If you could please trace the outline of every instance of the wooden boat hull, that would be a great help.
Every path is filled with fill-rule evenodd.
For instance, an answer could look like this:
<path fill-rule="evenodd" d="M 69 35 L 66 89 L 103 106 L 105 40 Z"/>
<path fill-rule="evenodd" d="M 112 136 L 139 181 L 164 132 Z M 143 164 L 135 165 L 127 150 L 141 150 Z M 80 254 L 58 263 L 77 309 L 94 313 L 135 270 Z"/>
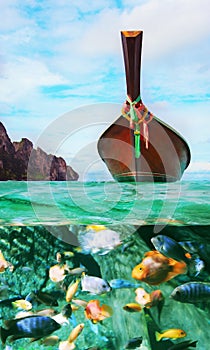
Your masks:
<path fill-rule="evenodd" d="M 121 116 L 102 134 L 98 142 L 98 151 L 100 156 L 107 166 L 114 179 L 120 182 L 168 182 L 173 182 L 179 180 L 190 161 L 190 150 L 185 140 L 173 129 L 155 117 L 152 120 L 148 125 L 149 133 L 149 138 L 148 149 L 146 146 L 146 142 L 141 132 L 140 147 L 141 153 L 139 158 L 135 158 L 134 139 L 133 130 L 131 130 L 128 120 Z"/>
<path fill-rule="evenodd" d="M 98 151 L 113 177 L 118 181 L 135 181 L 170 182 L 179 180 L 190 161 L 190 151 L 186 142 L 177 132 L 154 116 L 144 105 L 141 98 L 140 86 L 141 54 L 143 31 L 123 31 L 121 34 L 126 77 L 127 92 L 126 103 L 124 103 L 122 110 L 122 114 L 101 136 L 98 142 Z"/>

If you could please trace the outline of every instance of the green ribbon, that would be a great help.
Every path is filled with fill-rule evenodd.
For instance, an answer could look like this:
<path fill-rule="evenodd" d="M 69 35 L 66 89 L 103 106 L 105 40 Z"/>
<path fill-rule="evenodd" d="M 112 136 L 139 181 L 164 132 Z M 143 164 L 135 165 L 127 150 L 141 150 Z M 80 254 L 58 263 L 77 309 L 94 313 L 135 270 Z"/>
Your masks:
<path fill-rule="evenodd" d="M 141 100 L 141 96 L 139 95 L 135 101 L 131 101 L 131 100 L 128 95 L 127 98 L 126 98 L 130 106 L 130 110 L 129 113 L 132 120 L 132 121 L 137 122 L 138 120 L 138 116 L 137 118 L 136 112 L 134 108 L 135 104 L 139 102 Z"/>
<path fill-rule="evenodd" d="M 140 131 L 136 131 L 134 132 L 135 142 L 135 158 L 139 159 L 137 158 L 139 158 L 141 153 L 140 150 Z"/>
<path fill-rule="evenodd" d="M 141 153 L 140 148 L 140 128 L 139 124 L 136 124 L 135 125 L 134 137 L 135 139 L 135 158 L 137 159 L 139 158 Z M 131 101 L 129 97 L 127 95 L 127 100 L 130 106 L 130 110 L 129 112 L 131 120 L 135 122 L 136 123 L 138 122 L 138 117 L 134 108 L 135 104 L 139 102 L 140 102 L 141 98 L 140 94 L 135 101 Z"/>

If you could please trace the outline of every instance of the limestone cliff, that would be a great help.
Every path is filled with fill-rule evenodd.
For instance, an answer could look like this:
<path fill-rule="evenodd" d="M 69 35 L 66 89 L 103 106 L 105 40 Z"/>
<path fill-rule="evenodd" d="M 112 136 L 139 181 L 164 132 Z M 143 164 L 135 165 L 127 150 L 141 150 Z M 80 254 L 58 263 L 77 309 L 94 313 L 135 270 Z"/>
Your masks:
<path fill-rule="evenodd" d="M 22 138 L 21 142 L 13 142 L 11 141 L 3 124 L 0 121 L 0 181 L 7 180 L 29 180 L 36 181 L 34 180 L 51 181 L 74 181 L 78 180 L 78 174 L 69 166 L 68 166 L 63 158 L 44 152 L 41 148 L 34 149 L 31 141 L 26 138 Z"/>

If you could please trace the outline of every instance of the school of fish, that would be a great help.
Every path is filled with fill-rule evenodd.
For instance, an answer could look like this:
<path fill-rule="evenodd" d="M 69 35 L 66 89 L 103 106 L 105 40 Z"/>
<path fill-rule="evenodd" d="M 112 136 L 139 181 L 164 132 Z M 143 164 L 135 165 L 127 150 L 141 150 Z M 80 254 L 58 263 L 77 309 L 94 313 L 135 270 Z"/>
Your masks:
<path fill-rule="evenodd" d="M 43 304 L 53 307 L 58 307 L 57 297 L 50 293 L 39 290 L 32 291 L 27 295 L 0 301 L 13 307 L 17 312 L 15 318 L 10 320 L 4 320 L 4 324 L 0 329 L 0 333 L 2 344 L 6 344 L 8 337 L 10 342 L 23 338 L 31 338 L 31 342 L 39 340 L 42 345 L 51 346 L 58 344 L 58 350 L 71 350 L 76 348 L 75 342 L 89 322 L 92 327 L 113 316 L 114 310 L 112 306 L 102 303 L 96 298 L 117 289 L 133 289 L 136 296 L 128 303 L 122 306 L 123 312 L 134 313 L 139 313 L 143 310 L 157 309 L 159 323 L 161 314 L 165 301 L 165 297 L 160 289 L 154 289 L 154 286 L 160 285 L 182 274 L 187 274 L 193 264 L 196 277 L 202 271 L 198 266 L 202 260 L 192 252 L 188 252 L 182 244 L 167 236 L 157 235 L 150 240 L 155 249 L 147 251 L 137 265 L 133 267 L 128 279 L 118 278 L 108 281 L 100 277 L 88 275 L 85 266 L 72 267 L 69 263 L 73 256 L 74 252 L 57 252 L 56 257 L 57 264 L 52 265 L 49 269 L 49 280 L 54 283 L 56 289 L 64 294 L 66 304 L 60 312 L 52 308 L 37 310 L 39 306 Z M 102 225 L 88 225 L 87 230 L 87 239 L 85 243 L 84 254 L 91 250 L 93 254 L 97 252 L 101 254 L 107 254 L 111 250 L 122 243 L 118 234 Z M 168 298 L 181 303 L 198 304 L 207 300 L 210 294 L 210 283 L 192 281 L 177 286 Z M 157 329 L 154 333 L 154 338 L 157 343 L 166 339 L 176 340 L 187 336 L 185 330 L 174 327 L 162 330 Z M 61 339 L 56 335 L 51 334 L 67 324 L 71 326 L 71 330 L 67 339 Z M 173 345 L 169 349 L 186 349 L 190 347 L 196 347 L 197 341 L 186 340 Z M 5 259 L 1 250 L 0 253 L 0 273 L 4 273 L 8 268 L 12 274 L 13 268 L 12 264 Z M 125 349 L 134 349 L 142 343 L 142 337 L 137 337 L 129 340 L 125 345 Z M 83 308 L 84 322 L 77 323 L 74 314 L 79 308 Z M 106 243 L 105 248 L 99 245 L 99 237 L 102 233 L 102 241 Z M 81 299 L 79 294 L 91 296 L 90 300 Z M 93 245 L 90 249 L 90 239 L 94 234 Z"/>

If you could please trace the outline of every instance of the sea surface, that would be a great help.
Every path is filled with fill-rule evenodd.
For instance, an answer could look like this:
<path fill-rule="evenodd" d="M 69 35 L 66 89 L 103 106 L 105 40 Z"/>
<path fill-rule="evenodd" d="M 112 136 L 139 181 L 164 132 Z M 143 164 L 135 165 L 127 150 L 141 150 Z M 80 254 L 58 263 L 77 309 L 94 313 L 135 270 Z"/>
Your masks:
<path fill-rule="evenodd" d="M 66 304 L 66 290 L 70 284 L 75 282 L 81 275 L 67 275 L 62 283 L 55 283 L 49 277 L 50 266 L 67 264 L 71 268 L 84 268 L 87 275 L 102 278 L 109 283 L 114 279 L 125 280 L 135 284 L 137 283 L 149 293 L 159 288 L 164 296 L 164 304 L 160 315 L 157 307 L 137 312 L 127 312 L 122 308 L 128 303 L 135 303 L 135 287 L 114 289 L 102 295 L 92 294 L 83 291 L 80 284 L 74 299 L 81 299 L 86 301 L 95 300 L 112 308 L 113 312 L 112 316 L 96 324 L 85 318 L 84 307 L 79 307 L 62 327 L 52 334 L 59 336 L 56 345 L 43 345 L 43 339 L 32 342 L 25 337 L 11 342 L 7 338 L 6 345 L 0 344 L 0 349 L 13 350 L 62 349 L 61 342 L 66 340 L 74 327 L 80 323 L 84 323 L 84 329 L 74 342 L 75 350 L 125 350 L 128 342 L 135 338 L 142 339 L 142 343 L 129 349 L 154 350 L 168 350 L 172 346 L 186 340 L 197 341 L 196 350 L 209 350 L 210 338 L 210 305 L 208 300 L 196 303 L 181 303 L 171 299 L 170 295 L 174 288 L 186 282 L 210 283 L 210 178 L 205 174 L 195 176 L 187 176 L 178 183 L 117 183 L 113 181 L 105 182 L 24 182 L 11 181 L 0 182 L 0 250 L 9 265 L 0 274 L 0 326 L 5 327 L 5 321 L 16 317 L 20 309 L 14 308 L 11 300 L 26 298 L 36 291 L 47 293 L 57 300 L 57 306 L 53 307 L 41 302 L 33 301 L 32 313 L 42 309 L 51 308 L 58 314 Z M 201 265 L 190 266 L 187 272 L 157 286 L 134 280 L 131 275 L 133 268 L 142 261 L 145 253 L 154 249 L 150 239 L 158 234 L 162 234 L 172 238 L 178 242 L 187 242 L 198 248 L 191 254 Z M 93 230 L 100 224 L 120 235 L 120 243 L 115 246 L 113 240 L 109 249 L 96 249 L 92 245 L 93 241 L 87 239 L 91 224 Z M 155 331 L 161 332 L 171 328 L 181 328 L 187 333 L 185 338 L 156 341 Z M 64 256 L 64 252 L 71 252 L 64 261 L 59 262 L 57 252 Z M 100 231 L 95 230 L 96 237 L 102 237 Z M 71 349 L 70 345 L 64 349 Z"/>
<path fill-rule="evenodd" d="M 55 225 L 68 224 L 115 224 L 120 223 L 138 225 L 147 225 L 159 223 L 168 223 L 176 225 L 208 225 L 210 221 L 210 179 L 198 180 L 192 179 L 173 183 L 140 183 L 136 184 L 130 183 L 102 182 L 18 182 L 14 181 L 0 182 L 0 224 L 5 225 L 24 225 L 51 224 Z"/>

